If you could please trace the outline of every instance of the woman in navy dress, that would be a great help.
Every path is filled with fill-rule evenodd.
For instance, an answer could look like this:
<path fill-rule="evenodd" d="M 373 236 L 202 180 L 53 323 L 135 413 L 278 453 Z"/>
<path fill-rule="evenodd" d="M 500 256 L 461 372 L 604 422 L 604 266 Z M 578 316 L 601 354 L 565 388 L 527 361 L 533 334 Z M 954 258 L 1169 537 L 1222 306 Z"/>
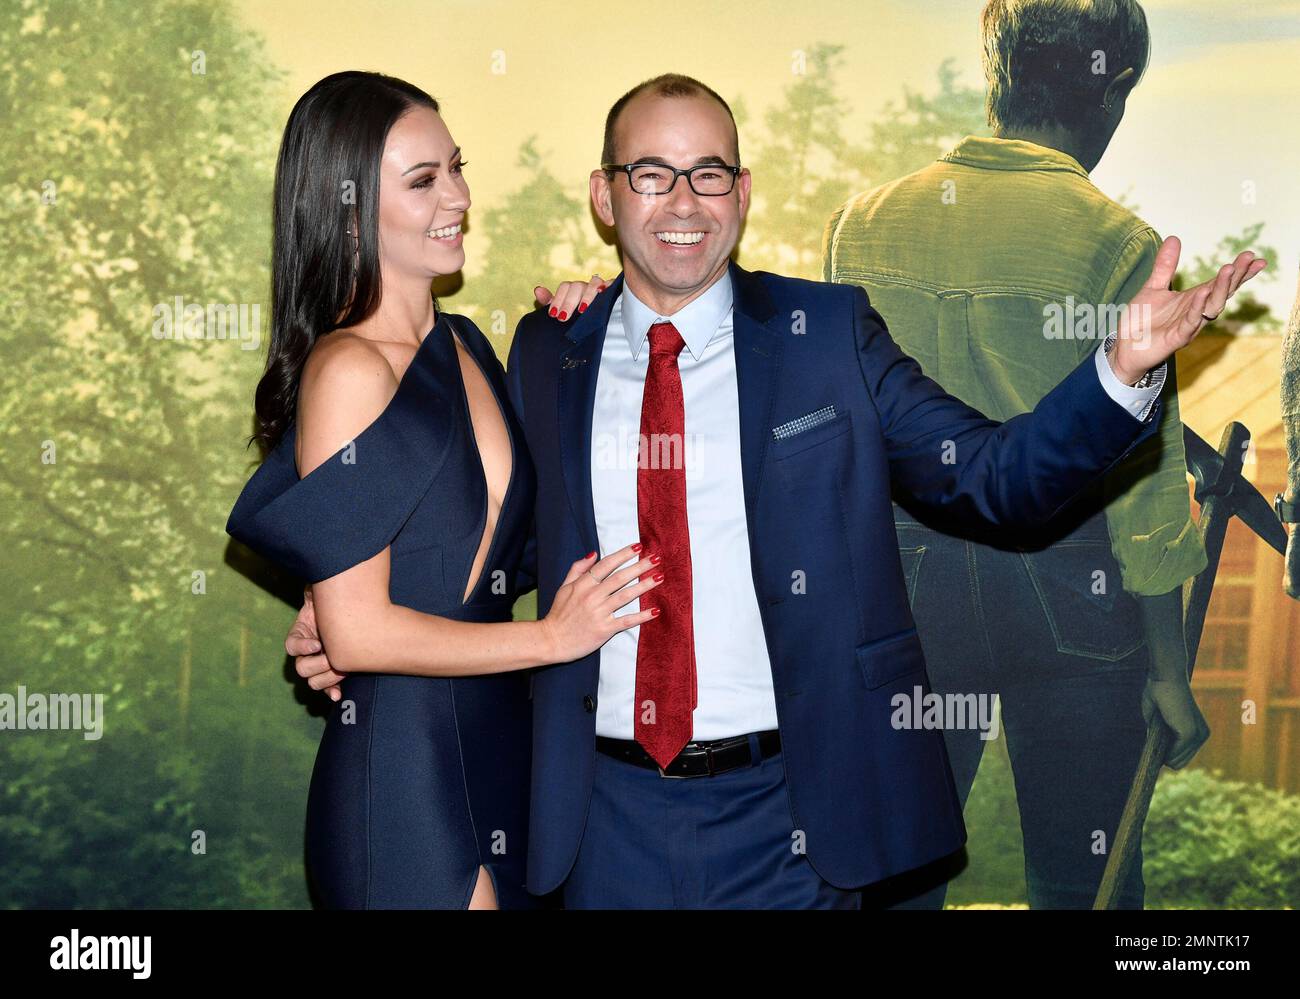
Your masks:
<path fill-rule="evenodd" d="M 317 626 L 332 665 L 344 678 L 320 744 L 307 799 L 307 860 L 323 903 L 336 908 L 509 908 L 537 904 L 524 888 L 531 746 L 528 668 L 585 656 L 618 631 L 650 619 L 649 611 L 615 617 L 615 611 L 661 581 L 653 555 L 635 545 L 602 559 L 580 558 L 544 621 L 512 622 L 512 604 L 531 580 L 523 560 L 532 520 L 533 471 L 494 350 L 471 321 L 439 310 L 429 283 L 463 267 L 461 224 L 470 203 L 460 155 L 432 97 L 410 84 L 377 73 L 339 73 L 320 81 L 295 105 L 283 137 L 276 173 L 271 339 L 266 372 L 257 389 L 257 440 L 266 456 L 229 515 L 228 533 L 311 583 Z"/>

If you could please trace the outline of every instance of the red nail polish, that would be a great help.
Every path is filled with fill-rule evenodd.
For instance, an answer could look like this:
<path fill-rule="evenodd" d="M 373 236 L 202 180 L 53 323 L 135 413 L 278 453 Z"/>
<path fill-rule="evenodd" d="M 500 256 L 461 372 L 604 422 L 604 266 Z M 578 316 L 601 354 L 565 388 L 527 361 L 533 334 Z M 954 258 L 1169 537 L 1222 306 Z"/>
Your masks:
<path fill-rule="evenodd" d="M 579 314 L 580 313 L 584 312 L 588 304 L 584 302 L 579 305 L 577 310 Z"/>
<path fill-rule="evenodd" d="M 641 543 L 634 543 L 630 548 L 635 552 L 640 552 L 643 547 Z"/>
<path fill-rule="evenodd" d="M 586 558 L 591 558 L 596 555 L 596 551 L 593 551 L 588 553 L 585 557 Z"/>
<path fill-rule="evenodd" d="M 562 321 L 567 319 L 567 312 L 561 312 L 558 318 Z"/>
<path fill-rule="evenodd" d="M 657 565 L 662 561 L 662 557 L 659 553 L 655 553 L 649 557 L 652 564 Z"/>
<path fill-rule="evenodd" d="M 605 284 L 601 284 L 597 290 L 597 292 L 603 291 L 607 287 Z"/>
<path fill-rule="evenodd" d="M 664 579 L 664 573 L 661 571 L 655 573 L 652 578 L 654 581 L 659 582 Z"/>
<path fill-rule="evenodd" d="M 658 617 L 660 614 L 660 608 L 656 607 L 651 609 L 652 617 Z"/>
<path fill-rule="evenodd" d="M 552 317 L 556 317 L 557 311 L 553 306 L 549 311 L 549 315 Z"/>

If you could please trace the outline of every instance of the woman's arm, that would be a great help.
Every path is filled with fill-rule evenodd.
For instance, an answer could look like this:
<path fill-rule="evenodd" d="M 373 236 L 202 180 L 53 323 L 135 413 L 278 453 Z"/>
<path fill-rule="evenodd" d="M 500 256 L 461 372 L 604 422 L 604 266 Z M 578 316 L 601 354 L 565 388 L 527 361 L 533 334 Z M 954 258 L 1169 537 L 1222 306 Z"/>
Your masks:
<path fill-rule="evenodd" d="M 653 619 L 653 610 L 615 617 L 614 612 L 659 583 L 662 578 L 636 582 L 640 574 L 655 571 L 655 562 L 647 557 L 622 570 L 617 567 L 636 557 L 632 545 L 596 562 L 591 556 L 575 562 L 547 617 L 539 621 L 488 623 L 464 622 L 422 613 L 388 600 L 389 556 L 387 548 L 372 558 L 313 586 L 315 610 L 320 634 L 332 668 L 338 672 L 371 671 L 432 676 L 455 676 L 494 673 L 571 661 L 596 650 L 617 632 Z"/>
<path fill-rule="evenodd" d="M 488 623 L 458 621 L 412 610 L 389 600 L 390 550 L 386 547 L 370 558 L 312 586 L 316 622 L 332 668 L 340 672 L 369 671 L 438 676 L 486 674 L 569 661 L 594 651 L 614 634 L 652 619 L 651 610 L 614 618 L 613 613 L 663 580 L 654 557 L 641 558 L 627 568 L 618 567 L 636 558 L 641 546 L 634 544 L 597 562 L 592 555 L 575 562 L 548 616 L 541 621 Z M 360 337 L 346 336 L 319 344 L 305 366 L 300 393 L 297 440 L 299 473 L 304 477 L 335 455 L 381 415 L 398 387 L 398 379 L 380 351 Z M 637 577 L 654 573 L 641 583 Z"/>

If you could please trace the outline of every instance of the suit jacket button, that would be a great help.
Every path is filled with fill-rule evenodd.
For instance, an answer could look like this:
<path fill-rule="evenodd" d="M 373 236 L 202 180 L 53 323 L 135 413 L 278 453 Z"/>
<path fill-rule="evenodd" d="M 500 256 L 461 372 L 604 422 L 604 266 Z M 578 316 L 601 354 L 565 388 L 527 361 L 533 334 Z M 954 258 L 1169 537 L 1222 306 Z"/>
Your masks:
<path fill-rule="evenodd" d="M 589 693 L 583 697 L 583 705 L 584 709 L 587 713 L 591 713 L 595 711 L 595 700 Z"/>

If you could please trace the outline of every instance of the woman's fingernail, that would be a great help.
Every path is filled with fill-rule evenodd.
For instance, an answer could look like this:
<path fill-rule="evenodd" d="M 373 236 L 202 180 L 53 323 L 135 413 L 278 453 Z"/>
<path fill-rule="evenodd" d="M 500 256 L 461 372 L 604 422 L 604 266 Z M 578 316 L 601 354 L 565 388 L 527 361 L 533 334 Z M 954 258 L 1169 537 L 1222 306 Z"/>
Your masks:
<path fill-rule="evenodd" d="M 656 607 L 651 609 L 652 617 L 658 617 L 660 614 L 660 608 Z"/>
<path fill-rule="evenodd" d="M 313 653 L 319 652 L 321 650 L 321 646 L 319 642 L 311 642 L 308 647 L 309 651 Z"/>
<path fill-rule="evenodd" d="M 597 292 L 603 291 L 607 287 L 605 284 L 601 284 L 597 290 Z"/>
<path fill-rule="evenodd" d="M 588 303 L 582 302 L 577 309 L 578 313 L 584 312 Z"/>
<path fill-rule="evenodd" d="M 567 312 L 562 311 L 559 316 L 559 319 L 562 321 L 567 319 Z"/>
<path fill-rule="evenodd" d="M 557 311 L 553 306 L 549 311 L 550 317 L 557 317 Z"/>
<path fill-rule="evenodd" d="M 585 557 L 586 558 L 591 558 L 595 556 L 597 552 L 593 551 L 588 553 Z"/>
<path fill-rule="evenodd" d="M 638 552 L 642 550 L 643 545 L 639 542 L 631 545 L 631 549 L 635 552 Z"/>
<path fill-rule="evenodd" d="M 664 578 L 664 573 L 661 571 L 655 573 L 652 578 L 655 582 L 661 582 Z"/>
<path fill-rule="evenodd" d="M 649 556 L 650 560 L 654 565 L 658 565 L 662 560 L 661 554 L 656 553 Z"/>

